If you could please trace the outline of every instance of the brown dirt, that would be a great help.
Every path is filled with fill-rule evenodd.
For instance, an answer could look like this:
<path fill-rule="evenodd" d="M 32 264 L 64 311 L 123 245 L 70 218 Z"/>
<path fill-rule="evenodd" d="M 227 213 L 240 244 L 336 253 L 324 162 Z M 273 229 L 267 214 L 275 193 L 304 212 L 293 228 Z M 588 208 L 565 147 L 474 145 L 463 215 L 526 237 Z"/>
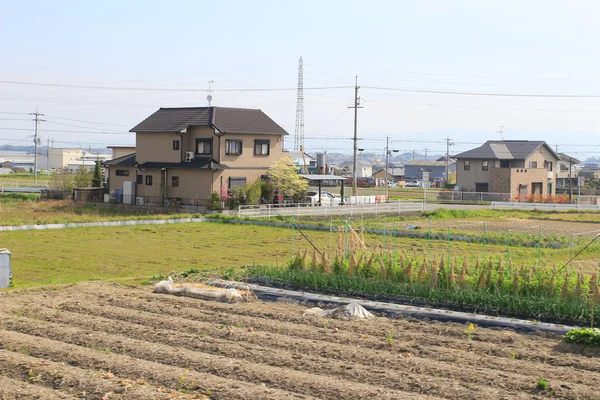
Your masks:
<path fill-rule="evenodd" d="M 291 304 L 254 302 L 237 304 L 219 303 L 152 293 L 150 288 L 129 288 L 113 284 L 85 283 L 52 291 L 9 292 L 0 294 L 0 398 L 171 399 L 175 398 L 248 399 L 419 399 L 524 399 L 535 398 L 598 399 L 596 388 L 600 381 L 600 367 L 597 362 L 600 352 L 562 343 L 558 337 L 518 334 L 512 331 L 476 328 L 471 341 L 464 332 L 465 325 L 381 318 L 369 321 L 343 321 L 301 316 L 305 307 Z M 538 377 L 546 379 L 551 388 L 541 392 L 535 388 Z M 9 383 L 16 391 L 1 391 Z M 233 326 L 233 335 L 228 334 L 227 326 Z"/>

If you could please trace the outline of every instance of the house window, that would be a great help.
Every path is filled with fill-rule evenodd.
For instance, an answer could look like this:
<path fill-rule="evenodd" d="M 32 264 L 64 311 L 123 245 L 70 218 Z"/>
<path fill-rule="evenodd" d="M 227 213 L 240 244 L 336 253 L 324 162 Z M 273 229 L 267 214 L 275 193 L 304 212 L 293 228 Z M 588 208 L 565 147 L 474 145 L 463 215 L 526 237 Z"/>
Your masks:
<path fill-rule="evenodd" d="M 464 170 L 466 171 L 470 170 L 470 160 L 465 160 L 464 163 Z"/>
<path fill-rule="evenodd" d="M 255 142 L 255 149 L 254 153 L 255 155 L 268 156 L 270 153 L 270 140 L 256 139 Z"/>
<path fill-rule="evenodd" d="M 116 176 L 129 176 L 129 170 L 121 170 L 117 169 L 116 172 Z"/>
<path fill-rule="evenodd" d="M 529 164 L 529 168 L 537 168 L 537 162 L 535 161 L 530 161 Z"/>
<path fill-rule="evenodd" d="M 145 179 L 146 185 L 152 185 L 152 175 L 146 175 Z"/>
<path fill-rule="evenodd" d="M 243 188 L 246 184 L 246 178 L 244 177 L 230 177 L 229 180 L 229 189 L 239 188 Z"/>
<path fill-rule="evenodd" d="M 225 150 L 226 154 L 231 155 L 238 155 L 242 154 L 242 140 L 232 140 L 228 139 L 227 141 L 226 139 L 226 148 Z"/>
<path fill-rule="evenodd" d="M 550 161 L 546 161 L 544 162 L 544 166 L 548 171 L 552 171 L 553 169 L 553 163 Z"/>
<path fill-rule="evenodd" d="M 212 155 L 212 139 L 196 139 L 196 154 L 203 155 Z"/>
<path fill-rule="evenodd" d="M 560 164 L 560 172 L 567 172 L 569 171 L 569 167 L 565 164 Z"/>
<path fill-rule="evenodd" d="M 487 192 L 489 191 L 488 186 L 489 185 L 487 182 L 483 183 L 476 182 L 476 186 L 475 191 L 478 192 Z"/>
<path fill-rule="evenodd" d="M 143 182 L 143 175 L 137 175 L 136 178 L 136 183 L 141 185 Z"/>
<path fill-rule="evenodd" d="M 500 168 L 510 168 L 510 161 L 508 160 L 501 160 L 500 163 Z"/>
<path fill-rule="evenodd" d="M 178 140 L 173 140 L 173 150 L 180 150 L 180 141 Z"/>
<path fill-rule="evenodd" d="M 179 185 L 179 177 L 177 176 L 172 176 L 171 179 L 171 186 L 174 187 L 178 187 Z"/>
<path fill-rule="evenodd" d="M 488 161 L 486 160 L 482 162 L 482 171 L 488 171 Z"/>

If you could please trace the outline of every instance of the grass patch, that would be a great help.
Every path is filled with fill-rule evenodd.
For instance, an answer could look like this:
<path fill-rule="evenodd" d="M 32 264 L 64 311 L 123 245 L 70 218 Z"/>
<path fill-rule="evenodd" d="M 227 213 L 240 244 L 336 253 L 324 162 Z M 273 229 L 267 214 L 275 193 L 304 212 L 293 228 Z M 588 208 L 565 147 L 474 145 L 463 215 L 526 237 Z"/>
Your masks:
<path fill-rule="evenodd" d="M 174 271 L 187 271 L 191 269 L 202 271 L 221 269 L 230 275 L 230 268 L 261 263 L 276 263 L 290 258 L 290 229 L 216 223 L 191 223 L 187 224 L 116 227 L 74 228 L 60 230 L 0 232 L 0 247 L 7 247 L 12 253 L 11 259 L 15 288 L 96 280 L 114 281 L 137 284 L 147 281 L 149 276 L 165 276 Z M 326 233 L 312 232 L 308 235 L 319 246 L 324 247 L 329 240 Z"/>

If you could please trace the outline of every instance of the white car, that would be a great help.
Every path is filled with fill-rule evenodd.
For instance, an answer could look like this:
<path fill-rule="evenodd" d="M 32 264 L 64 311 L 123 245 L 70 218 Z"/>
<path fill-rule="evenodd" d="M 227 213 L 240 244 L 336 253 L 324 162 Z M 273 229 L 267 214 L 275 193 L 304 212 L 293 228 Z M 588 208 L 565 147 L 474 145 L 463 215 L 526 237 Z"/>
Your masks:
<path fill-rule="evenodd" d="M 341 198 L 330 193 L 322 191 L 321 194 L 321 204 L 326 205 L 339 205 L 341 202 Z M 305 200 L 307 203 L 316 204 L 319 202 L 319 196 L 318 192 L 312 191 L 308 191 L 305 197 Z"/>
<path fill-rule="evenodd" d="M 419 181 L 408 181 L 405 183 L 405 187 L 420 187 L 422 186 Z"/>

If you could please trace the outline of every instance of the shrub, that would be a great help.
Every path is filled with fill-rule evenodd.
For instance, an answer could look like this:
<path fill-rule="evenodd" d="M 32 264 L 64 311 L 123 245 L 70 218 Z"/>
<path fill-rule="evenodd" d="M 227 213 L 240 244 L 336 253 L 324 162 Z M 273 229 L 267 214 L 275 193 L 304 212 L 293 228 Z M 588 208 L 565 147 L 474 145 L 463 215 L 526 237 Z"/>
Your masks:
<path fill-rule="evenodd" d="M 221 210 L 223 209 L 223 205 L 219 193 L 215 192 L 213 192 L 210 196 L 207 202 L 206 208 L 209 210 Z"/>
<path fill-rule="evenodd" d="M 268 181 L 262 181 L 261 179 L 261 198 L 263 202 L 267 203 L 271 203 L 273 199 L 274 195 L 275 189 L 274 185 L 270 182 Z"/>
<path fill-rule="evenodd" d="M 583 328 L 579 329 L 572 329 L 565 334 L 564 341 L 568 343 L 576 343 L 594 346 L 600 346 L 600 329 L 596 328 Z"/>
<path fill-rule="evenodd" d="M 257 204 L 261 201 L 262 187 L 262 183 L 260 179 L 251 184 L 247 184 L 244 189 L 246 198 L 246 204 Z"/>

